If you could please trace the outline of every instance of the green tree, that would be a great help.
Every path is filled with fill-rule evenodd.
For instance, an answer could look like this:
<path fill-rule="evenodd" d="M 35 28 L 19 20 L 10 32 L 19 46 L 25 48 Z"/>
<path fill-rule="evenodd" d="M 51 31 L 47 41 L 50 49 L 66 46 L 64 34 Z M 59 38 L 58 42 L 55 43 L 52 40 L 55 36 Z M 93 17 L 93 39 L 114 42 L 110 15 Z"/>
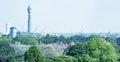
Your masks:
<path fill-rule="evenodd" d="M 68 50 L 66 53 L 66 55 L 68 55 L 72 56 L 77 57 L 79 62 L 81 61 L 82 62 L 117 62 L 118 56 L 115 50 L 115 49 L 112 44 L 111 44 L 99 36 L 94 36 L 96 35 L 89 37 L 89 40 L 85 43 L 84 43 L 81 45 L 77 44 L 68 48 L 67 50 Z"/>
<path fill-rule="evenodd" d="M 25 52 L 24 56 L 24 60 L 28 62 L 44 62 L 45 59 L 41 52 L 37 46 L 33 46 L 31 47 L 30 47 L 28 51 Z"/>
<path fill-rule="evenodd" d="M 46 36 L 42 36 L 40 39 L 39 44 L 41 42 L 46 44 L 51 43 L 57 42 L 58 41 L 58 37 L 56 36 L 52 36 L 48 34 Z"/>
<path fill-rule="evenodd" d="M 92 34 L 88 37 L 88 40 L 86 41 L 88 41 L 95 38 L 102 38 L 100 35 Z"/>
<path fill-rule="evenodd" d="M 56 62 L 77 62 L 79 61 L 75 58 L 71 56 L 60 56 L 56 58 Z"/>
<path fill-rule="evenodd" d="M 106 37 L 106 41 L 107 41 L 114 45 L 115 46 L 117 46 L 117 38 L 116 38 L 112 36 L 108 36 L 110 37 Z"/>
<path fill-rule="evenodd" d="M 87 41 L 87 37 L 83 35 L 74 35 L 76 36 L 71 36 L 69 39 L 74 42 L 83 42 Z"/>
<path fill-rule="evenodd" d="M 8 43 L 4 41 L 0 41 L 0 62 L 9 62 L 15 58 L 15 52 L 14 48 L 11 47 Z"/>
<path fill-rule="evenodd" d="M 118 56 L 118 61 L 120 62 L 120 46 L 115 46 L 115 49 Z"/>
<path fill-rule="evenodd" d="M 68 47 L 65 51 L 65 54 L 71 56 L 77 57 L 82 56 L 85 52 L 84 44 L 82 43 L 83 44 L 79 44 L 81 43 L 77 44 L 73 46 Z"/>
<path fill-rule="evenodd" d="M 14 44 L 16 42 L 20 42 L 21 44 L 34 45 L 38 43 L 38 38 L 34 36 L 25 36 L 20 35 L 16 36 L 13 40 Z"/>
<path fill-rule="evenodd" d="M 0 38 L 0 41 L 4 41 L 7 42 L 5 41 L 10 42 L 12 41 L 12 38 L 10 38 L 6 35 L 2 35 Z"/>
<path fill-rule="evenodd" d="M 115 38 L 117 39 L 117 45 L 120 46 L 120 37 Z"/>
<path fill-rule="evenodd" d="M 117 61 L 117 55 L 115 51 L 115 48 L 109 43 L 103 39 L 99 37 L 90 39 L 88 42 L 86 43 L 85 48 L 86 49 L 86 54 L 88 54 L 90 57 L 95 58 L 96 60 L 99 60 L 99 62 L 116 62 Z M 98 61 L 97 62 L 98 62 Z"/>
<path fill-rule="evenodd" d="M 81 62 L 98 62 L 100 61 L 96 58 L 91 57 L 87 54 L 85 54 L 81 57 L 81 59 L 82 57 Z M 78 60 L 80 59 L 79 57 Z"/>

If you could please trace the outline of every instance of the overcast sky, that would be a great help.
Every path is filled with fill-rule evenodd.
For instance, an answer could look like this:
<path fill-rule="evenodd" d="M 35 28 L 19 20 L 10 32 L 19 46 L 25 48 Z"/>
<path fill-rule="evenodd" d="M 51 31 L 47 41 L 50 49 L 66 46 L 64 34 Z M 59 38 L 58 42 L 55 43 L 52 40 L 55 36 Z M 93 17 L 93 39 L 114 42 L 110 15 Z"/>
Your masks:
<path fill-rule="evenodd" d="M 52 33 L 56 32 L 65 33 L 72 33 L 81 32 L 81 30 L 84 32 L 109 32 L 107 31 L 116 32 L 120 32 L 120 0 L 32 0 L 31 3 L 32 13 L 31 13 L 32 31 L 37 32 Z M 0 0 L 0 32 L 5 32 L 5 25 L 8 21 L 9 24 L 10 22 L 12 26 L 16 26 L 20 31 L 26 31 L 27 29 L 27 11 L 28 1 L 26 0 Z"/>

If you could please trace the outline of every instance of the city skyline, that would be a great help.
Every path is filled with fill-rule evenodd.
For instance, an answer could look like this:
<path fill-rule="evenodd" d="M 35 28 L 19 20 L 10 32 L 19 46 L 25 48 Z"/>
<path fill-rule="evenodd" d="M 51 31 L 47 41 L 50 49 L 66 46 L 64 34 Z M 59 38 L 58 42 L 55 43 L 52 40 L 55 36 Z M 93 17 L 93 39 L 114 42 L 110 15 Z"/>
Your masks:
<path fill-rule="evenodd" d="M 99 0 L 83 0 L 85 1 L 79 0 L 59 0 L 42 0 L 44 1 L 37 0 L 33 1 L 33 0 L 31 2 L 31 6 L 32 10 L 31 15 L 32 31 L 37 32 L 54 33 L 72 33 L 86 32 L 120 32 L 120 26 L 119 28 L 120 18 L 120 8 L 119 0 Z M 11 1 L 5 0 L 0 2 L 0 8 L 2 9 L 0 12 L 0 32 L 4 32 L 5 33 L 6 22 L 8 22 L 12 24 L 10 25 L 17 27 L 19 31 L 20 30 L 23 31 L 27 31 L 27 23 L 28 19 L 27 12 L 28 2 L 27 0 L 21 1 L 17 1 L 15 0 Z"/>

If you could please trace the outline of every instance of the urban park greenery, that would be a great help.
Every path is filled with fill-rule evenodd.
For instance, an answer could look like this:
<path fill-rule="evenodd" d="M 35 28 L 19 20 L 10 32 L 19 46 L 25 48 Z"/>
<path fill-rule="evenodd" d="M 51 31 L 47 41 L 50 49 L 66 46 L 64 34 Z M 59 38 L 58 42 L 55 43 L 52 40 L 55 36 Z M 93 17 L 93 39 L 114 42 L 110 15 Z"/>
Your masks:
<path fill-rule="evenodd" d="M 62 36 L 58 36 L 48 35 L 39 37 L 31 36 L 20 36 L 22 35 L 17 36 L 14 38 L 10 38 L 4 35 L 0 37 L 0 62 L 23 62 L 21 61 L 30 62 L 119 62 L 120 60 L 120 39 L 119 37 L 111 36 L 104 37 L 99 35 L 95 35 L 93 34 L 89 36 L 81 35 L 76 35 L 68 37 Z M 18 51 L 12 46 L 10 46 L 15 44 L 16 45 L 26 46 L 28 45 L 31 47 L 22 47 L 22 49 L 26 48 L 26 49 L 23 55 L 18 56 L 16 52 Z M 56 54 L 58 53 L 55 53 L 61 50 L 64 50 L 62 54 L 60 55 L 54 55 Z M 58 47 L 56 46 L 60 46 L 58 45 L 51 46 L 51 44 L 55 44 L 55 43 L 63 45 L 60 47 Z M 54 51 L 56 50 L 52 48 L 55 47 L 55 48 L 60 50 Z M 66 47 L 65 49 L 61 47 L 63 47 L 63 46 Z M 43 47 L 39 47 L 40 44 Z M 73 43 L 75 44 L 70 44 Z M 19 48 L 18 46 L 17 48 Z M 46 49 L 48 50 L 45 50 Z"/>

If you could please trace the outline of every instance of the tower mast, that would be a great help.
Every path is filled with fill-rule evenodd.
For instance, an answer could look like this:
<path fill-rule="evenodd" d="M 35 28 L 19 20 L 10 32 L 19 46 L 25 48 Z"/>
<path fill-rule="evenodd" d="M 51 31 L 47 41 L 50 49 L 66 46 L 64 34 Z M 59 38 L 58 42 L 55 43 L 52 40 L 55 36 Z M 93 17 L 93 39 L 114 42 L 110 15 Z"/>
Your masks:
<path fill-rule="evenodd" d="M 32 32 L 31 31 L 31 11 L 30 2 L 29 0 L 28 9 L 27 7 L 28 17 L 28 33 Z"/>

